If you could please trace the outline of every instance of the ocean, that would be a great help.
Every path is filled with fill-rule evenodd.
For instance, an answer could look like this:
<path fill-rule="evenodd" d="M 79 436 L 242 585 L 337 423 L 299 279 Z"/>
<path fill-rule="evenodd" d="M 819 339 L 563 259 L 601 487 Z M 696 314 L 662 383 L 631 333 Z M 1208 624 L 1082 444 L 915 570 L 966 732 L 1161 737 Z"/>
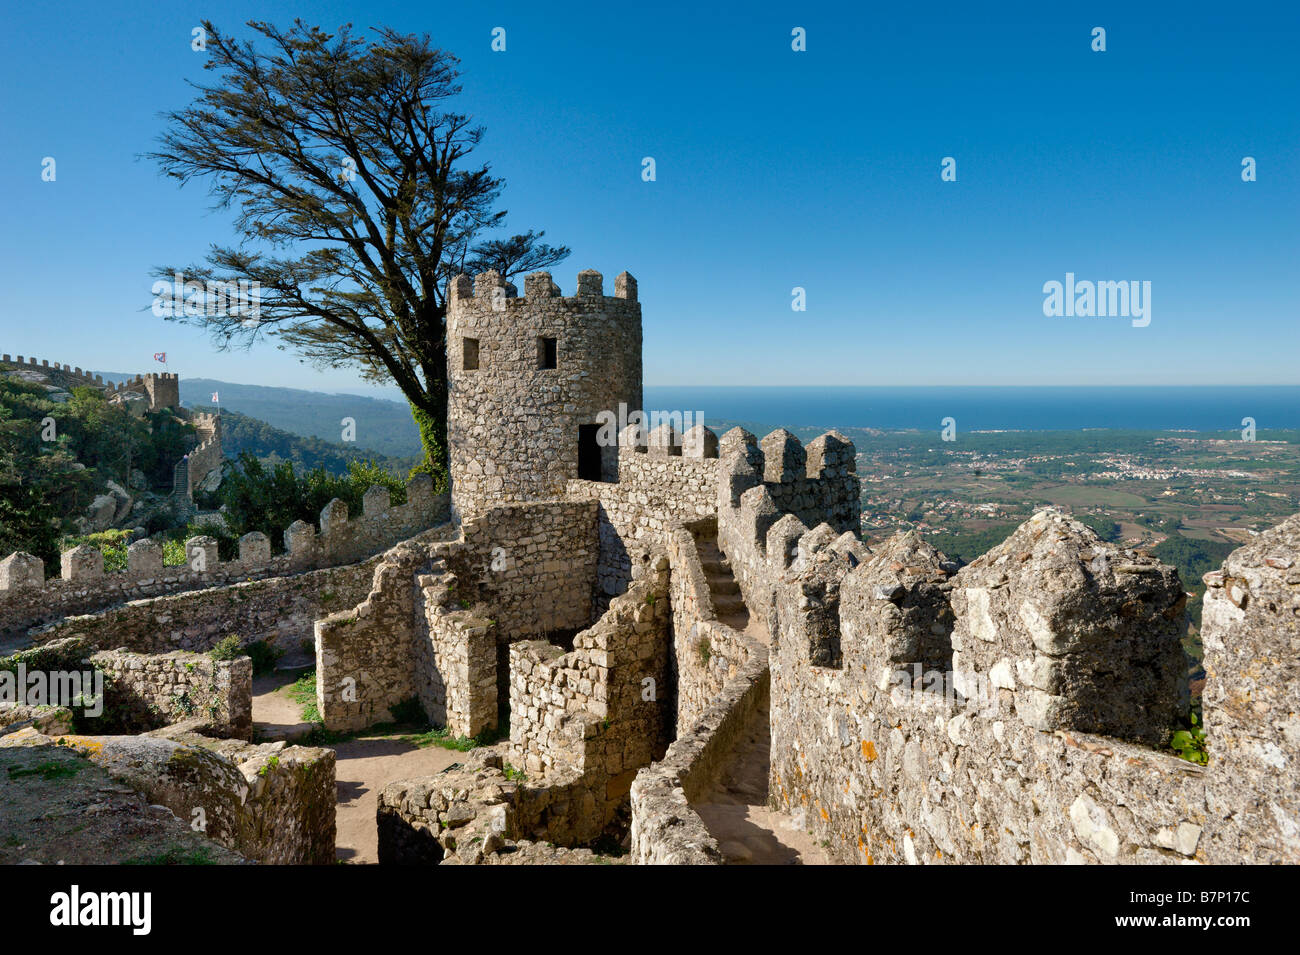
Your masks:
<path fill-rule="evenodd" d="M 941 430 L 943 419 L 952 417 L 959 432 L 1010 430 L 1040 431 L 1098 429 L 1222 431 L 1243 429 L 1243 418 L 1253 418 L 1256 430 L 1300 428 L 1300 386 L 1224 386 L 1202 387 L 1138 386 L 877 387 L 645 386 L 644 399 L 647 410 L 702 412 L 705 422 L 743 422 L 790 428 L 873 428 L 883 430 Z"/>

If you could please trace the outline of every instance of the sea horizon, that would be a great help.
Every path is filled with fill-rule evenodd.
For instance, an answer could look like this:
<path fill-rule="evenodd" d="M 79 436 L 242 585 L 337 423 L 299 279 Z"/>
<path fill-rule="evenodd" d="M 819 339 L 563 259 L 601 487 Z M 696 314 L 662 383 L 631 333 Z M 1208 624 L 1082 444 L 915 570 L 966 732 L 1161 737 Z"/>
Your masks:
<path fill-rule="evenodd" d="M 941 430 L 947 418 L 953 418 L 958 432 L 1116 430 L 1195 431 L 1241 430 L 1252 422 L 1256 430 L 1300 428 L 1300 385 L 1207 386 L 1047 385 L 1021 386 L 644 386 L 644 402 L 648 410 L 701 412 L 705 421 L 748 421 L 778 424 L 785 427 L 861 428 L 885 431 Z"/>

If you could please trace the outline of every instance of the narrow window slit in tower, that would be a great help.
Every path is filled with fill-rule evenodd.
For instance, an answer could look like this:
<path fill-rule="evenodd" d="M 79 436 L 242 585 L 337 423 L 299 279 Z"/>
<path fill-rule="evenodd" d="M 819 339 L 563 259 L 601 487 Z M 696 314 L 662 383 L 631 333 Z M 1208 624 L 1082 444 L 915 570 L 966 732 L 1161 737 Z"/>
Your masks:
<path fill-rule="evenodd" d="M 463 361 L 463 370 L 479 370 L 479 343 L 478 339 L 466 337 L 462 339 Z"/>
<path fill-rule="evenodd" d="M 549 337 L 538 337 L 538 369 L 557 369 L 557 339 Z"/>

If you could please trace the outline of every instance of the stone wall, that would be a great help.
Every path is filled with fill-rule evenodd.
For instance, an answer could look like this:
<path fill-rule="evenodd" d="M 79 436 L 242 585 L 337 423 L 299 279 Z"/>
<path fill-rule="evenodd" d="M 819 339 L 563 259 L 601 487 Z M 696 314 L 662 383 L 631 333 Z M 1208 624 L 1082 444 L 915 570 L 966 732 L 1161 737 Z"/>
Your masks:
<path fill-rule="evenodd" d="M 712 537 L 716 532 L 716 520 L 708 519 L 685 526 L 677 525 L 667 536 L 667 552 L 672 570 L 670 597 L 672 612 L 672 655 L 675 677 L 675 737 L 690 732 L 695 723 L 723 694 L 724 688 L 754 659 L 766 663 L 767 649 L 751 636 L 739 632 L 718 620 L 698 548 L 698 535 Z"/>
<path fill-rule="evenodd" d="M 104 735 L 148 731 L 187 720 L 203 727 L 209 735 L 248 738 L 252 729 L 251 712 L 252 661 L 246 656 L 227 661 L 213 659 L 210 655 L 181 652 L 142 654 L 121 649 L 96 652 L 86 637 L 64 637 L 0 659 L 0 671 L 17 671 L 20 663 L 29 676 L 40 671 L 48 675 L 46 685 L 52 693 L 57 683 L 56 674 L 80 674 L 84 680 L 93 680 L 96 670 L 103 678 L 103 699 L 97 716 L 87 711 L 95 709 L 94 700 L 87 700 L 88 706 L 72 706 L 69 688 L 58 691 L 64 706 L 76 711 L 78 721 Z"/>
<path fill-rule="evenodd" d="M 1187 700 L 1179 680 L 1184 592 L 1174 570 L 1144 556 L 1102 543 L 1087 527 L 1051 510 L 1037 514 L 1004 543 L 954 575 L 944 558 L 913 535 L 897 535 L 854 568 L 834 543 L 799 542 L 800 557 L 778 586 L 778 638 L 772 657 L 772 798 L 774 807 L 794 813 L 841 863 L 1138 863 L 1298 861 L 1297 845 L 1277 836 L 1294 824 L 1293 784 L 1278 773 L 1293 764 L 1296 742 L 1286 740 L 1287 719 L 1255 715 L 1288 709 L 1237 709 L 1249 722 L 1239 753 L 1220 735 L 1228 722 L 1217 701 L 1261 697 L 1236 691 L 1242 680 L 1218 645 L 1241 648 L 1235 659 L 1256 671 L 1295 630 L 1295 583 L 1286 584 L 1284 562 L 1296 559 L 1296 527 L 1286 525 L 1230 558 L 1229 567 L 1252 570 L 1261 599 L 1256 619 L 1239 618 L 1229 632 L 1218 595 L 1206 601 L 1208 766 L 1203 768 L 1160 749 Z M 936 668 L 945 633 L 952 659 Z"/>
<path fill-rule="evenodd" d="M 472 738 L 496 729 L 498 721 L 497 644 L 494 621 L 476 617 L 469 609 L 455 609 L 456 578 L 438 561 L 432 573 L 419 576 L 417 580 L 414 660 L 416 673 L 416 689 L 422 707 L 432 724 L 446 727 L 452 736 Z"/>
<path fill-rule="evenodd" d="M 252 731 L 252 661 L 247 657 L 218 661 L 207 655 L 178 651 L 162 654 L 137 654 L 122 650 L 96 652 L 90 658 L 91 663 L 105 674 L 105 718 L 115 732 L 150 729 L 197 718 L 203 721 L 212 735 L 250 739 Z"/>
<path fill-rule="evenodd" d="M 1210 756 L 1207 799 L 1209 816 L 1204 843 L 1205 856 L 1210 863 L 1258 862 L 1295 864 L 1300 861 L 1300 515 L 1296 515 L 1229 555 L 1221 570 L 1207 575 L 1202 632 L 1208 678 L 1202 698 Z"/>
<path fill-rule="evenodd" d="M 668 554 L 672 570 L 670 594 L 676 686 L 676 733 L 663 759 L 640 771 L 631 790 L 633 860 L 640 864 L 721 864 L 722 858 L 717 843 L 690 804 L 711 788 L 736 742 L 747 736 L 763 715 L 768 696 L 768 650 L 751 635 L 739 632 L 718 620 L 698 548 L 699 538 L 716 536 L 717 519 L 711 518 L 673 527 L 668 534 Z"/>
<path fill-rule="evenodd" d="M 677 736 L 662 760 L 640 771 L 631 787 L 631 854 L 635 864 L 720 865 L 724 861 L 718 843 L 692 805 L 716 783 L 735 746 L 746 738 L 765 716 L 769 689 L 769 671 L 766 659 L 755 655 L 731 678 L 702 714 Z"/>
<path fill-rule="evenodd" d="M 749 610 L 762 616 L 771 630 L 775 579 L 796 559 L 795 546 L 810 528 L 816 531 L 818 543 L 844 535 L 845 545 L 856 540 L 860 527 L 859 510 L 860 484 L 855 472 L 855 449 L 851 442 L 836 432 L 826 433 L 803 447 L 796 437 L 782 429 L 771 433 L 759 444 L 752 434 L 736 427 L 722 437 L 718 491 L 718 544 L 728 558 Z"/>
<path fill-rule="evenodd" d="M 199 412 L 190 413 L 189 419 L 198 432 L 198 444 L 185 456 L 186 464 L 187 486 L 182 490 L 187 499 L 192 500 L 196 489 L 213 469 L 220 468 L 224 458 L 220 422 L 220 418 L 216 415 Z"/>
<path fill-rule="evenodd" d="M 677 736 L 663 760 L 640 772 L 631 793 L 634 860 L 644 864 L 721 864 L 719 847 L 690 803 L 711 788 L 736 742 L 749 734 L 768 700 L 768 649 L 749 634 L 739 633 L 717 619 L 698 546 L 700 539 L 715 536 L 741 587 L 747 608 L 775 635 L 776 603 L 781 577 L 799 557 L 801 539 L 807 548 L 834 543 L 843 562 L 864 560 L 868 549 L 856 538 L 858 489 L 852 444 L 833 432 L 812 441 L 807 452 L 789 432 L 774 432 L 760 445 L 749 433 L 737 427 L 723 437 L 716 481 L 716 516 L 669 527 L 666 541 L 672 568 L 673 649 L 676 679 Z M 817 528 L 809 533 L 805 520 Z"/>
<path fill-rule="evenodd" d="M 179 566 L 164 565 L 161 544 L 148 538 L 129 545 L 127 570 L 105 573 L 101 552 L 85 544 L 61 554 L 61 577 L 46 580 L 43 561 L 29 554 L 15 553 L 0 561 L 0 638 L 14 636 L 67 616 L 85 614 L 130 601 L 221 586 L 251 580 L 278 578 L 311 570 L 355 563 L 446 519 L 448 497 L 433 495 L 428 475 L 418 475 L 409 483 L 407 504 L 390 507 L 388 490 L 375 485 L 364 496 L 364 514 L 349 521 L 346 504 L 336 499 L 321 511 L 319 534 L 314 526 L 300 520 L 283 532 L 287 553 L 273 557 L 269 537 L 257 531 L 240 538 L 238 560 L 219 561 L 217 543 L 212 537 L 192 537 L 185 544 L 187 563 Z"/>
<path fill-rule="evenodd" d="M 417 696 L 417 674 L 415 664 L 415 578 L 430 565 L 429 545 L 414 541 L 404 543 L 388 551 L 374 568 L 369 594 L 355 606 L 316 620 L 314 625 L 317 668 L 317 706 L 325 726 L 332 730 L 355 730 L 393 719 L 392 708 Z"/>
<path fill-rule="evenodd" d="M 561 630 L 579 629 L 590 624 L 593 618 L 591 595 L 596 575 L 596 505 L 588 501 L 549 501 L 496 506 L 482 510 L 474 519 L 463 522 L 461 538 L 436 550 L 459 581 L 459 590 L 454 599 L 464 610 L 481 603 L 490 608 L 500 643 Z"/>
<path fill-rule="evenodd" d="M 599 503 L 599 557 L 596 572 L 596 598 L 607 605 L 608 599 L 624 591 L 632 577 L 632 553 L 639 547 L 665 547 L 670 528 L 716 514 L 718 464 L 716 440 L 708 441 L 713 432 L 701 428 L 705 439 L 679 443 L 668 440 L 648 447 L 646 442 L 625 431 L 616 450 L 617 483 L 570 479 L 565 490 L 570 499 L 593 500 Z"/>
<path fill-rule="evenodd" d="M 523 641 L 510 647 L 511 760 L 531 777 L 559 781 L 578 774 L 575 798 L 569 801 L 572 823 L 565 827 L 570 839 L 580 843 L 596 837 L 626 801 L 635 773 L 661 753 L 667 716 L 665 702 L 659 695 L 667 680 L 667 638 L 669 622 L 667 559 L 660 555 L 593 627 L 577 636 L 571 653 L 539 641 Z"/>
<path fill-rule="evenodd" d="M 314 621 L 340 607 L 354 605 L 364 598 L 379 557 L 361 563 L 134 601 L 98 613 L 71 617 L 30 633 L 35 642 L 44 642 L 70 636 L 82 636 L 97 648 L 124 647 L 138 653 L 163 653 L 179 649 L 204 652 L 229 635 L 238 635 L 244 644 L 261 639 L 291 649 L 312 638 Z"/>
<path fill-rule="evenodd" d="M 506 764 L 498 750 L 485 748 L 468 753 L 463 763 L 436 776 L 392 782 L 380 792 L 377 811 L 378 853 L 380 864 L 413 865 L 456 864 L 497 864 L 534 859 L 548 862 L 593 861 L 589 851 L 577 847 L 600 832 L 590 817 L 581 815 L 581 807 L 594 801 L 591 789 L 581 773 L 570 770 L 541 779 L 526 778 Z M 540 855 L 531 850 L 534 840 L 543 840 L 550 850 Z"/>
<path fill-rule="evenodd" d="M 48 359 L 41 360 L 33 357 L 25 357 L 18 354 L 14 359 L 8 354 L 2 354 L 0 358 L 0 363 L 17 365 L 20 369 L 25 368 L 44 371 L 60 371 L 67 375 L 81 380 L 77 383 L 89 386 L 103 388 L 116 388 L 110 381 L 106 383 L 101 375 L 93 375 L 88 371 L 84 371 L 80 368 L 56 362 L 52 365 Z"/>
<path fill-rule="evenodd" d="M 661 555 L 638 565 L 638 578 L 593 627 L 577 636 L 571 653 L 539 641 L 521 641 L 510 646 L 511 738 L 505 753 L 483 749 L 467 757 L 465 764 L 437 776 L 391 783 L 380 795 L 378 813 L 380 862 L 389 864 L 492 863 L 517 850 L 516 840 L 541 840 L 561 846 L 578 847 L 599 837 L 627 804 L 630 785 L 638 770 L 659 754 L 664 725 L 670 717 L 656 690 L 663 685 L 667 663 L 667 560 Z"/>
<path fill-rule="evenodd" d="M 597 424 L 601 412 L 617 413 L 620 405 L 641 409 L 641 315 L 635 280 L 625 272 L 616 278 L 613 298 L 604 296 L 601 273 L 589 270 L 579 274 L 575 296 L 562 298 L 549 273 L 539 271 L 526 277 L 524 298 L 496 272 L 457 277 L 451 284 L 447 324 L 447 364 L 449 388 L 448 435 L 452 493 L 457 516 L 467 520 L 485 507 L 512 502 L 554 499 L 562 495 L 566 481 L 578 477 L 580 426 Z M 555 367 L 544 367 L 544 340 L 555 341 Z"/>
<path fill-rule="evenodd" d="M 318 703 L 327 728 L 342 730 L 359 729 L 391 718 L 393 706 L 417 697 L 431 719 L 473 736 L 496 725 L 496 644 L 587 625 L 591 620 L 591 591 L 595 570 L 595 505 L 590 502 L 532 502 L 489 508 L 462 525 L 460 539 L 435 543 L 418 539 L 390 550 L 376 568 L 369 594 L 352 609 L 340 611 L 316 623 Z"/>

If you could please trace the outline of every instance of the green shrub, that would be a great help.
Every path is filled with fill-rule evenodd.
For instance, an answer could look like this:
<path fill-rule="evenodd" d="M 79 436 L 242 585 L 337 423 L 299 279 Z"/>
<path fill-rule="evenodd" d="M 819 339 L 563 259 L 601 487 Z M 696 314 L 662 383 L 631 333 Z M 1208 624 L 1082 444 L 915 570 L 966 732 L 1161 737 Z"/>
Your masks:
<path fill-rule="evenodd" d="M 1170 741 L 1169 747 L 1178 757 L 1202 765 L 1208 764 L 1208 751 L 1206 743 L 1206 735 L 1201 721 L 1200 706 L 1194 706 L 1187 719 L 1181 727 L 1176 729 Z"/>
<path fill-rule="evenodd" d="M 226 471 L 219 493 L 230 538 L 234 540 L 249 532 L 260 531 L 268 535 L 276 552 L 283 552 L 283 530 L 299 520 L 315 524 L 325 506 L 336 497 L 347 504 L 350 518 L 363 513 L 363 495 L 373 484 L 388 487 L 392 504 L 405 504 L 406 492 L 404 481 L 373 462 L 349 462 L 347 475 L 333 476 L 321 468 L 300 473 L 291 462 L 283 461 L 269 466 L 248 453 L 241 453 L 236 462 L 226 462 Z"/>
<path fill-rule="evenodd" d="M 168 566 L 179 566 L 187 563 L 187 558 L 183 541 L 178 539 L 165 539 L 163 543 L 163 565 Z"/>
<path fill-rule="evenodd" d="M 210 649 L 209 654 L 213 659 L 221 661 L 232 660 L 245 655 L 242 645 L 238 636 L 230 635 L 221 640 Z"/>
<path fill-rule="evenodd" d="M 118 529 L 111 529 L 103 531 L 79 536 L 65 537 L 60 544 L 61 551 L 86 544 L 100 550 L 104 560 L 104 570 L 108 573 L 123 571 L 127 568 L 127 553 L 130 531 Z"/>
<path fill-rule="evenodd" d="M 254 675 L 258 676 L 273 672 L 279 659 L 284 655 L 284 651 L 265 640 L 257 640 L 244 645 L 236 635 L 229 635 L 216 644 L 208 653 L 214 660 L 232 660 L 246 655 L 252 662 Z"/>
<path fill-rule="evenodd" d="M 25 550 L 43 559 L 48 567 L 58 565 L 60 538 L 76 533 L 76 519 L 111 480 L 129 488 L 131 471 L 143 471 L 150 486 L 171 489 L 172 470 L 195 430 L 169 411 L 146 414 L 138 419 L 122 405 L 109 403 L 100 388 L 74 387 L 67 402 L 52 401 L 45 388 L 0 374 L 0 476 L 21 476 L 21 480 L 7 479 L 0 497 L 0 553 Z M 112 544 L 105 554 L 110 571 L 125 556 Z M 54 439 L 47 440 L 46 418 L 54 421 Z"/>

